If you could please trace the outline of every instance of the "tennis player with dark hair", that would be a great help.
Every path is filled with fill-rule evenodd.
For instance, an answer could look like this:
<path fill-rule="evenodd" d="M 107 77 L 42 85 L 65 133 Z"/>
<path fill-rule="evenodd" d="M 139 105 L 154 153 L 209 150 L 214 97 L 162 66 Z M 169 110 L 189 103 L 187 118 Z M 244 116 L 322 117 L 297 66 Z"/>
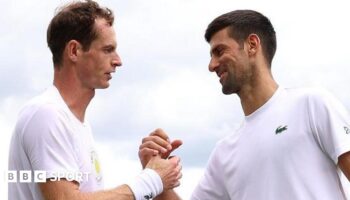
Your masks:
<path fill-rule="evenodd" d="M 336 200 L 345 200 L 347 188 L 342 184 L 338 173 L 342 171 L 350 181 L 350 117 L 345 107 L 331 95 L 322 89 L 308 88 L 284 88 L 276 83 L 271 72 L 272 60 L 276 50 L 276 36 L 275 31 L 269 19 L 263 15 L 253 10 L 237 10 L 219 16 L 210 23 L 205 34 L 205 38 L 210 45 L 210 56 L 209 71 L 216 73 L 220 80 L 223 94 L 238 94 L 245 115 L 243 122 L 237 131 L 218 142 L 209 160 L 204 175 L 193 192 L 191 200 Z M 168 135 L 164 132 L 159 132 L 143 139 L 140 149 L 140 158 L 145 164 L 149 159 L 151 155 L 155 155 L 154 151 L 168 145 Z M 179 198 L 174 191 L 169 190 L 160 195 L 158 199 L 174 200 Z"/>

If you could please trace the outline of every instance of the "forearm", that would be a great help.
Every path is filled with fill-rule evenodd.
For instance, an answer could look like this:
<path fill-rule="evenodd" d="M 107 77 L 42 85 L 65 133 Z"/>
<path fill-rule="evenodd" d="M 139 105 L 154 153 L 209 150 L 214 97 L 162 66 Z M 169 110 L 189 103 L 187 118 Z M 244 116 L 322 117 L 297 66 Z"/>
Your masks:
<path fill-rule="evenodd" d="M 133 194 L 129 187 L 126 185 L 122 185 L 118 187 L 113 189 L 106 190 L 90 193 L 81 193 L 80 198 L 82 200 L 133 200 L 135 199 Z"/>
<path fill-rule="evenodd" d="M 153 199 L 156 200 L 181 200 L 181 199 L 174 190 L 169 190 L 162 192 L 160 195 Z"/>
<path fill-rule="evenodd" d="M 116 188 L 107 190 L 103 190 L 94 192 L 81 192 L 78 185 L 73 182 L 63 181 L 57 182 L 48 182 L 39 185 L 43 195 L 44 199 L 49 200 L 60 200 L 64 199 L 85 200 L 135 200 L 133 193 L 130 188 L 126 185 L 121 185 Z"/>

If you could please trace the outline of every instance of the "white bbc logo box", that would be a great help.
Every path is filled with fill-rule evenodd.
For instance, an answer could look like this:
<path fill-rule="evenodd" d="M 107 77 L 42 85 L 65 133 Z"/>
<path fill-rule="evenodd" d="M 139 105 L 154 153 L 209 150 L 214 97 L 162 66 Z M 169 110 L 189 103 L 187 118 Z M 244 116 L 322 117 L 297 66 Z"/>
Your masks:
<path fill-rule="evenodd" d="M 39 171 L 41 170 L 35 171 L 24 170 L 18 171 L 10 170 L 5 173 L 5 181 L 10 183 L 14 183 L 18 182 L 22 183 L 37 182 L 46 182 L 46 172 L 44 171 Z"/>

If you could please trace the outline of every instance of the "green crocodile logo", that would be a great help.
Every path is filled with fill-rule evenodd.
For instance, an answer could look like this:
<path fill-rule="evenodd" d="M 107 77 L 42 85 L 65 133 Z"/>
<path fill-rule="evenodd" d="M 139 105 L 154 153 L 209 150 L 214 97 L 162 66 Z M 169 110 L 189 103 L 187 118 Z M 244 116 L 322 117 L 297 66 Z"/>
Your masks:
<path fill-rule="evenodd" d="M 281 133 L 286 130 L 287 130 L 287 125 L 283 126 L 282 125 L 278 127 L 277 128 L 275 131 L 275 133 L 276 135 Z"/>

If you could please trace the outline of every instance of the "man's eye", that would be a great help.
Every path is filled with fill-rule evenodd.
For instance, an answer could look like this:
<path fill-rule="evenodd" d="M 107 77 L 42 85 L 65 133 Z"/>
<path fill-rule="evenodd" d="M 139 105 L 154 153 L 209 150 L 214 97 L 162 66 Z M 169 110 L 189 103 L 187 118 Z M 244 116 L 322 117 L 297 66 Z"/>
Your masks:
<path fill-rule="evenodd" d="M 217 49 L 215 52 L 216 56 L 221 56 L 223 53 L 223 49 Z"/>
<path fill-rule="evenodd" d="M 107 53 L 111 53 L 115 50 L 112 48 L 108 48 L 103 50 L 105 51 L 103 52 Z"/>
<path fill-rule="evenodd" d="M 222 55 L 224 53 L 224 49 L 220 48 L 219 50 L 218 48 L 218 55 Z"/>

